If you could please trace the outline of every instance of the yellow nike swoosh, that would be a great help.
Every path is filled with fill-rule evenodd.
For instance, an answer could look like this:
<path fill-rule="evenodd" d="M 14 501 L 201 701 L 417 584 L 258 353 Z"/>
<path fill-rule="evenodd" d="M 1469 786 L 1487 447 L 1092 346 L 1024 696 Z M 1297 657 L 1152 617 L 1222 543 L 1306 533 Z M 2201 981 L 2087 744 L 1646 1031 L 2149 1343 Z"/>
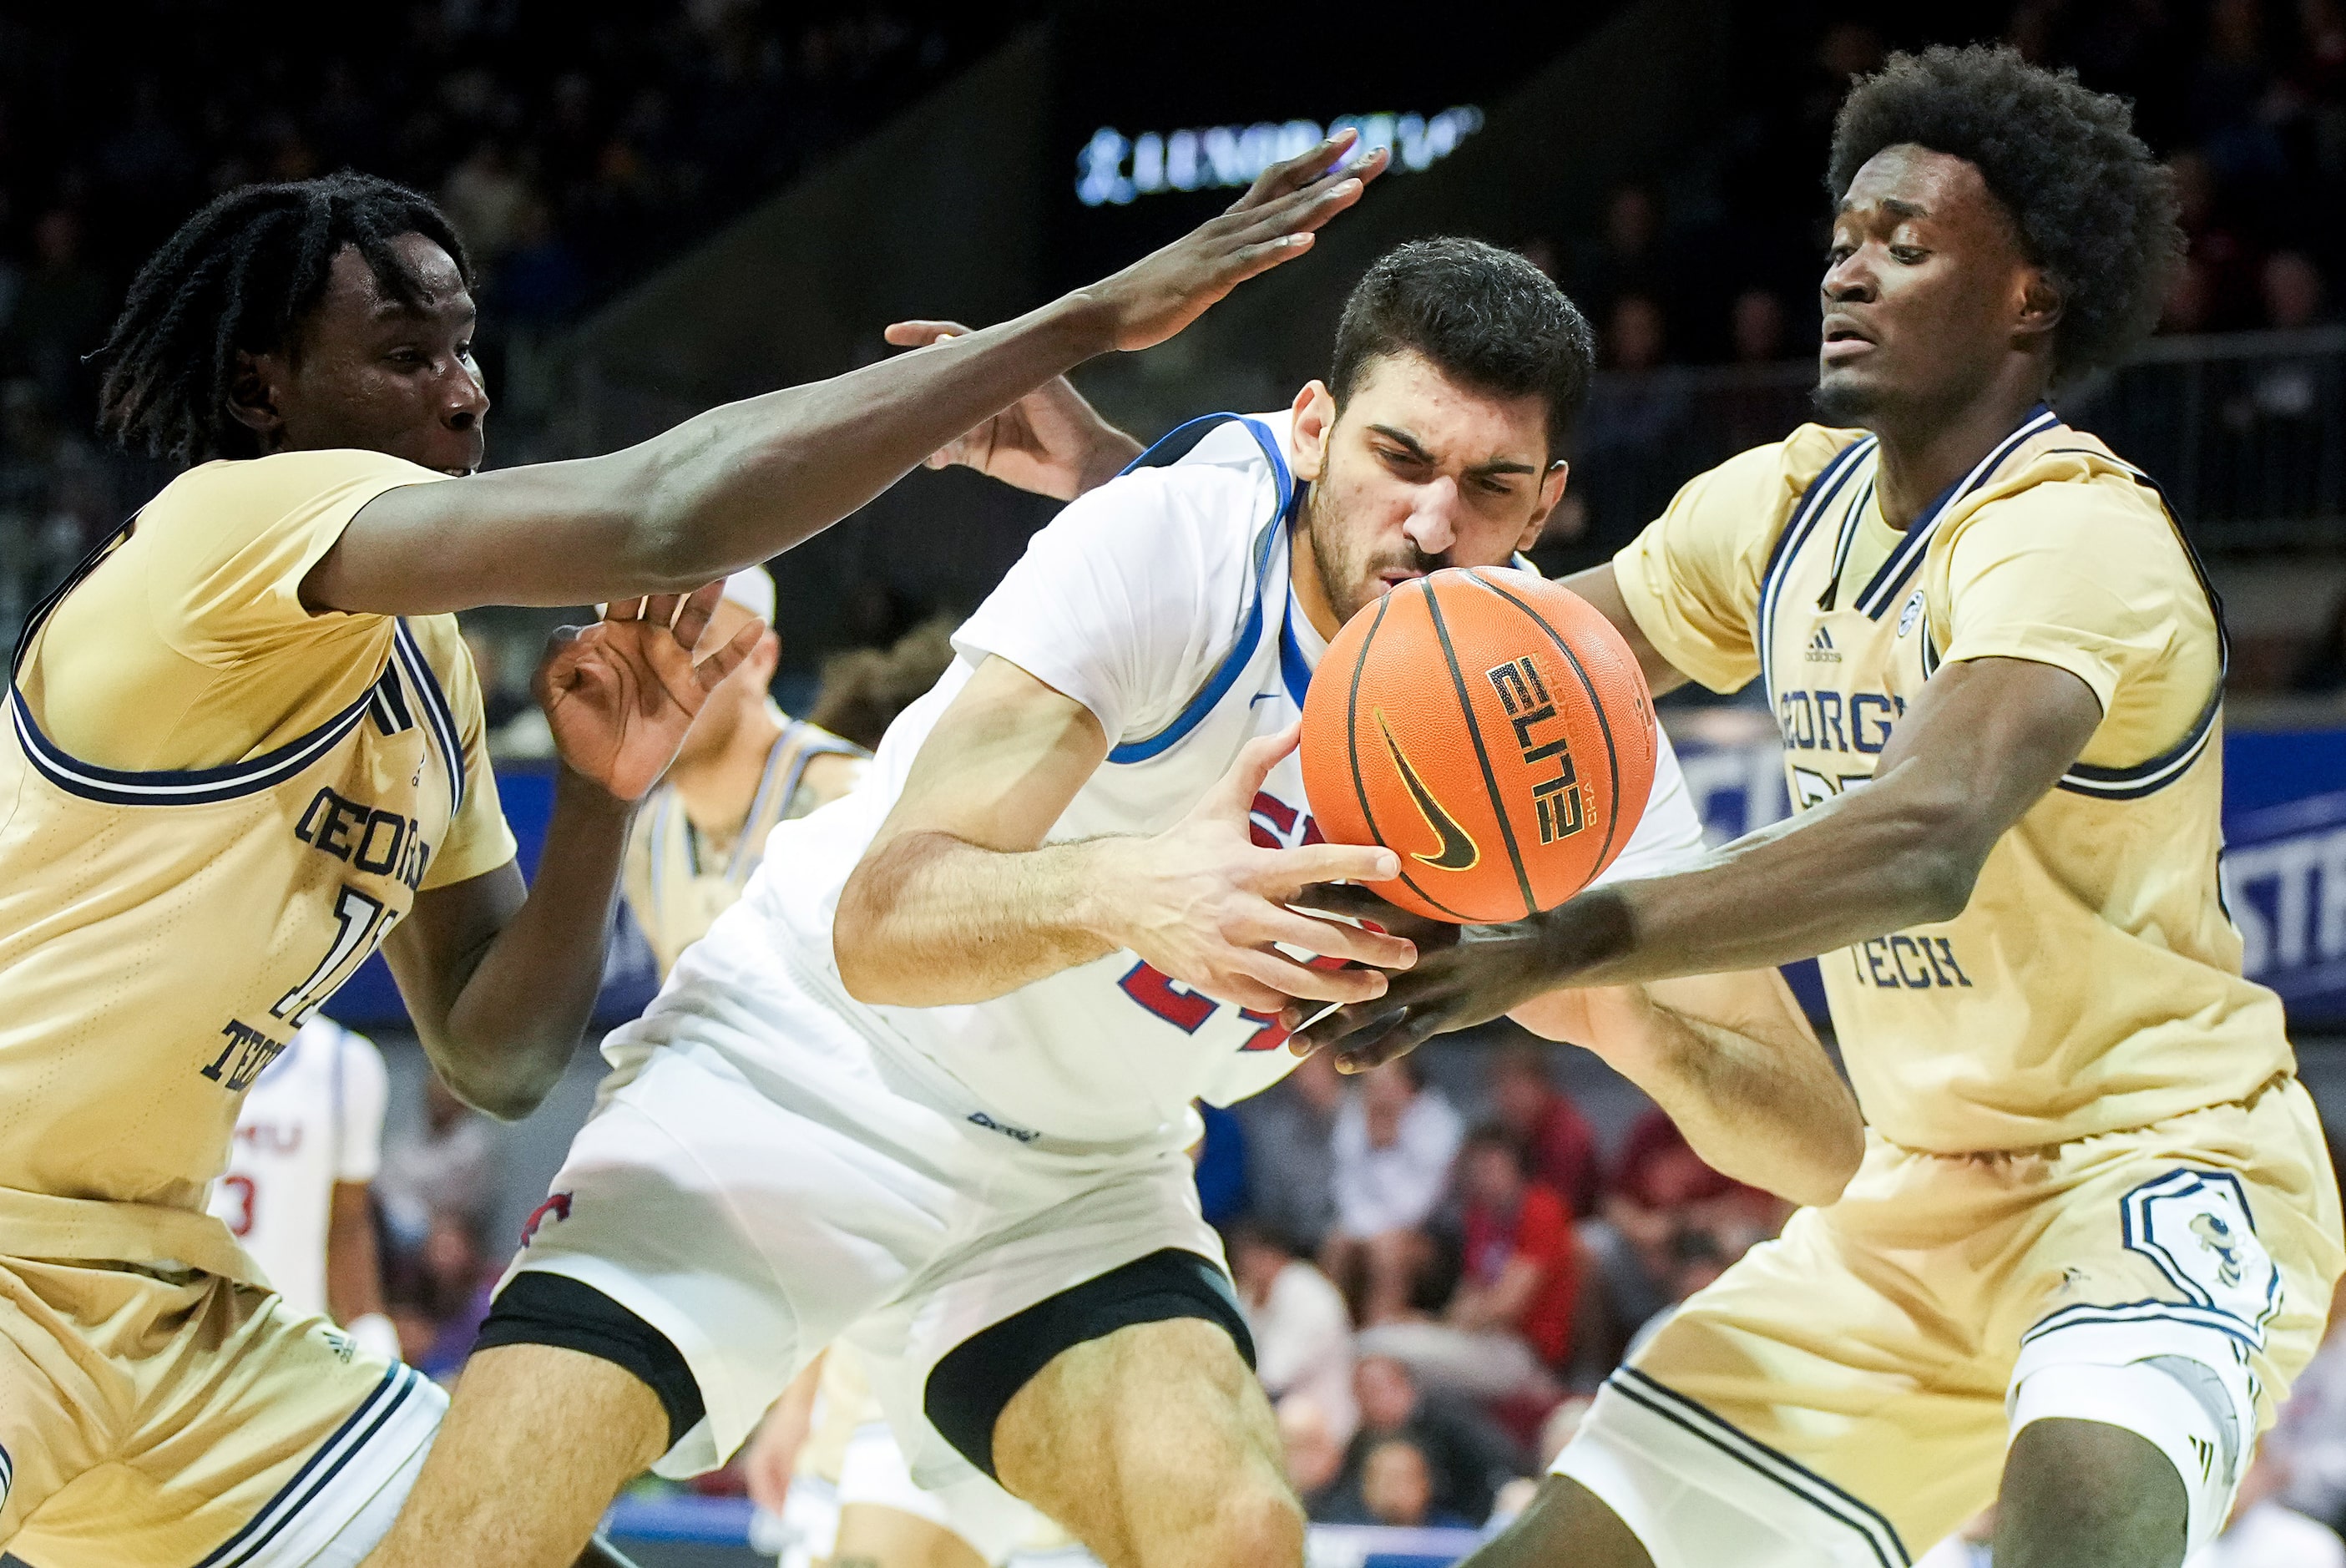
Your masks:
<path fill-rule="evenodd" d="M 1394 763 L 1423 818 L 1440 840 L 1439 853 L 1433 855 L 1413 853 L 1412 858 L 1430 866 L 1445 871 L 1464 871 L 1479 862 L 1479 850 L 1473 839 L 1438 803 L 1415 773 L 1391 734 L 1381 708 L 1373 714 Z"/>

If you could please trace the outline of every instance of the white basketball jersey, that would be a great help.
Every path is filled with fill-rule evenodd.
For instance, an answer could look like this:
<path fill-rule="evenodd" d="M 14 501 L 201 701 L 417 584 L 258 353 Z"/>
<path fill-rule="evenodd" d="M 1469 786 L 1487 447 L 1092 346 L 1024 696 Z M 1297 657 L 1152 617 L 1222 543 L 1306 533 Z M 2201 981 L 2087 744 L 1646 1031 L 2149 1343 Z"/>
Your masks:
<path fill-rule="evenodd" d="M 326 1312 L 326 1255 L 332 1187 L 339 1182 L 370 1182 L 378 1170 L 388 1078 L 381 1053 L 372 1042 L 320 1014 L 300 1028 L 285 1051 L 256 1079 L 237 1120 L 227 1171 L 213 1186 L 208 1207 L 226 1224 L 289 1304 L 301 1312 Z"/>
<path fill-rule="evenodd" d="M 885 1047 L 909 1047 L 960 1081 L 1007 1135 L 1096 1145 L 1193 1136 L 1193 1100 L 1226 1105 L 1270 1086 L 1296 1064 L 1275 1020 L 1198 995 L 1122 951 L 982 1003 L 928 1008 L 866 1007 L 846 997 L 832 958 L 831 921 L 842 887 L 888 811 L 934 720 L 986 657 L 1002 657 L 1091 708 L 1112 740 L 1112 751 L 1050 830 L 1050 841 L 1161 831 L 1178 820 L 1227 772 L 1246 743 L 1295 723 L 1324 643 L 1295 603 L 1289 582 L 1290 539 L 1303 497 L 1285 462 L 1286 414 L 1197 420 L 1168 435 L 1119 478 L 1070 504 L 1031 542 L 1026 554 L 954 639 L 959 657 L 937 687 L 892 724 L 862 787 L 829 807 L 777 827 L 743 899 L 680 963 L 655 1013 L 699 974 L 713 980 L 782 955 L 788 980 Z M 1664 743 L 1647 816 L 1608 876 L 1652 875 L 1700 853 L 1700 830 L 1674 756 Z M 1320 841 L 1295 757 L 1276 768 L 1253 802 L 1252 833 L 1266 847 Z"/>

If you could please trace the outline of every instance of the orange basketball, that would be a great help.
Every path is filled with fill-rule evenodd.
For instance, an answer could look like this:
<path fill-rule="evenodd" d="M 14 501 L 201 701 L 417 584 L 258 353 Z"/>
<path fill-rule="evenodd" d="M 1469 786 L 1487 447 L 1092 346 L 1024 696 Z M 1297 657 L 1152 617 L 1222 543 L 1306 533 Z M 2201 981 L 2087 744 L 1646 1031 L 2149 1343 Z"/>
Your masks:
<path fill-rule="evenodd" d="M 1300 758 L 1307 793 L 1322 833 L 1332 841 L 1388 846 L 1402 858 L 1401 878 L 1373 890 L 1402 909 L 1456 923 L 1511 921 L 1556 906 L 1591 882 L 1627 845 L 1648 799 L 1656 764 L 1656 730 L 1648 691 L 1630 647 L 1601 613 L 1571 591 L 1523 572 L 1485 567 L 1442 570 L 1392 590 L 1344 626 L 1318 667 L 1305 707 Z"/>

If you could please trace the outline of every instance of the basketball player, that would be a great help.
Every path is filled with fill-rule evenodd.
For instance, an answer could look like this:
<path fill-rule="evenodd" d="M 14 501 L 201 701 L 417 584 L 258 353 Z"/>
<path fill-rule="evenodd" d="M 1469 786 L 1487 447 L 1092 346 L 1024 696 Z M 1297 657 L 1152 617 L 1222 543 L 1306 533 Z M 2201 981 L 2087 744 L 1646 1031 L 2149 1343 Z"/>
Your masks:
<path fill-rule="evenodd" d="M 890 730 L 862 786 L 818 814 L 777 827 L 748 891 L 683 958 L 648 1014 L 606 1044 L 616 1071 L 497 1298 L 436 1451 L 374 1568 L 491 1560 L 532 1568 L 566 1563 L 619 1486 L 646 1466 L 685 1474 L 719 1462 L 804 1363 L 834 1339 L 861 1352 L 917 1480 L 957 1498 L 1025 1498 L 1117 1568 L 1301 1563 L 1302 1523 L 1216 1240 L 1202 1220 L 1188 1158 L 1198 1098 L 1224 1105 L 1274 1083 L 1291 1066 L 1276 1012 L 1289 1000 L 1372 996 L 1414 956 L 1408 942 L 1286 909 L 1306 881 L 1393 875 L 1392 851 L 1320 843 L 1290 751 L 1311 667 L 1346 615 L 1440 563 L 1503 564 L 1535 537 L 1566 484 L 1557 450 L 1590 370 L 1587 327 L 1552 283 L 1519 257 L 1454 239 L 1404 247 L 1374 267 L 1346 308 L 1331 384 L 1311 383 L 1286 415 L 1196 421 L 1059 515 L 955 638 L 961 658 Z M 1587 996 L 1610 1060 L 1676 1110 L 1714 1164 L 1807 1200 L 1834 1196 L 1859 1154 L 1854 1105 L 1773 972 Z M 1651 800 L 1615 872 L 1632 877 L 1690 860 L 1700 831 L 1674 759 L 1664 752 Z M 559 1431 L 565 1484 L 542 1484 L 543 1445 L 519 1437 Z M 1379 967 L 1312 968 L 1290 951 Z"/>
<path fill-rule="evenodd" d="M 362 1349 L 388 1362 L 399 1359 L 398 1336 L 384 1310 L 369 1186 L 378 1169 L 388 1091 L 386 1067 L 375 1044 L 320 1013 L 312 1015 L 254 1083 L 238 1116 L 226 1173 L 215 1183 L 208 1207 L 224 1224 L 295 1315 L 329 1315 Z"/>
<path fill-rule="evenodd" d="M 246 1090 L 350 972 L 382 945 L 435 1068 L 474 1104 L 506 1116 L 525 1113 L 569 1059 L 592 1004 L 631 805 L 660 773 L 704 694 L 748 654 L 754 627 L 694 665 L 716 586 L 679 602 L 673 592 L 768 557 L 857 506 L 943 442 L 1088 354 L 1160 341 L 1245 278 L 1298 254 L 1377 170 L 1319 178 L 1350 146 L 1340 138 L 1270 171 L 1229 213 L 1110 279 L 986 335 L 707 412 L 665 435 L 610 456 L 477 475 L 488 402 L 470 354 L 474 316 L 464 250 L 439 212 L 413 192 L 358 175 L 231 191 L 184 225 L 142 269 L 106 348 L 105 422 L 117 434 L 193 463 L 37 608 L 15 661 L 0 773 L 0 1545 L 37 1568 L 87 1563 L 255 1567 L 354 1562 L 381 1534 L 439 1420 L 437 1390 L 282 1304 L 204 1203 Z M 611 616 L 558 647 L 536 678 L 564 764 L 536 884 L 525 893 L 481 744 L 477 684 L 448 611 L 491 602 L 556 605 L 608 598 Z"/>
<path fill-rule="evenodd" d="M 1362 1065 L 1566 983 L 1605 983 L 1821 955 L 1841 1044 L 1872 1129 L 1864 1166 L 1839 1204 L 1804 1212 L 1689 1302 L 1608 1386 L 1535 1503 L 1478 1565 L 1900 1564 L 1994 1499 L 1997 1568 L 2169 1568 L 2219 1529 L 2259 1431 L 2316 1345 L 2341 1259 L 2336 1183 L 2272 993 L 2246 981 L 2218 881 L 2223 632 L 2218 606 L 2155 485 L 2045 402 L 2148 331 L 2181 243 L 2169 182 L 2129 127 L 2127 107 L 2001 50 L 1932 48 L 1857 85 L 1835 127 L 1818 402 L 1827 419 L 1698 476 L 1613 565 L 1573 580 L 1634 642 L 1657 690 L 1690 677 L 1724 691 L 1763 677 L 1781 728 L 1797 815 L 1685 872 L 1595 889 L 1539 919 L 1456 943 L 1304 1037 Z"/>

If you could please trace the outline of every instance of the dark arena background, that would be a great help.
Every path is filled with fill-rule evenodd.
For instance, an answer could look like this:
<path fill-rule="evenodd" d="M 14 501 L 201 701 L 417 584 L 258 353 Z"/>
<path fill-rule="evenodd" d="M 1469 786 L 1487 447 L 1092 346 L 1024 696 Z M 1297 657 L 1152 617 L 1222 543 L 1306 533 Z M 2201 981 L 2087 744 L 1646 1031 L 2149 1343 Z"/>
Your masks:
<path fill-rule="evenodd" d="M 1168 240 L 1225 205 L 1266 166 L 1342 123 L 1394 149 L 1393 171 L 1301 261 L 1241 290 L 1171 343 L 1079 372 L 1082 391 L 1144 441 L 1203 411 L 1280 408 L 1326 364 L 1338 302 L 1372 258 L 1408 237 L 1462 232 L 1518 250 L 1559 280 L 1597 328 L 1603 368 L 1573 442 L 1571 490 L 1535 554 L 1551 574 L 1606 559 L 1699 470 L 1808 418 L 1828 205 L 1820 175 L 1845 87 L 1901 46 L 1996 39 L 2135 101 L 2138 130 L 2174 171 L 2190 249 L 2155 335 L 2125 364 L 2066 393 L 2059 411 L 2157 478 L 2207 564 L 2229 618 L 2226 884 L 2251 974 L 2286 999 L 2307 1079 L 2336 1127 L 2346 1119 L 2346 5 L 2337 0 L 2053 0 L 1883 7 L 1707 1 L 1296 9 L 1128 4 L 1083 6 L 400 0 L 345 8 L 184 0 L 172 5 L 0 7 L 0 640 L 12 645 L 29 606 L 171 475 L 99 440 L 90 365 L 136 265 L 188 212 L 236 185 L 354 168 L 405 181 L 441 201 L 478 262 L 491 467 L 609 451 L 726 399 L 833 374 L 884 355 L 881 327 L 906 316 L 998 321 Z M 379 1231 L 408 1359 L 450 1379 L 521 1226 L 588 1107 L 603 1065 L 589 1034 L 553 1102 L 520 1125 L 493 1125 L 436 1093 L 379 960 L 327 1009 L 383 1046 L 393 1074 Z M 1054 507 L 957 470 L 920 473 L 778 564 L 779 702 L 799 714 L 911 629 L 974 608 Z M 1582 1136 L 1573 1339 L 1559 1386 L 1593 1389 L 1644 1319 L 1698 1287 L 1781 1218 L 1720 1185 L 1677 1179 L 1639 1095 L 1583 1052 L 1556 1051 L 1543 1123 Z M 1362 1354 L 1360 1434 L 1290 1433 L 1290 1457 L 1315 1510 L 1314 1564 L 1449 1563 L 1513 1497 L 1579 1407 L 1449 1405 L 1386 1381 L 1392 1363 Z M 1721 842 L 1788 813 L 1777 728 L 1757 685 L 1729 699 L 1693 690 L 1661 703 L 1712 838 Z M 1209 1217 L 1235 1224 L 1328 1171 L 1334 1106 L 1293 1084 L 1209 1123 L 1198 1176 Z M 551 740 L 527 688 L 546 631 L 582 612 L 468 614 L 506 806 L 529 857 L 551 800 Z M 646 1481 L 617 1506 L 613 1532 L 645 1564 L 750 1563 L 780 1539 L 729 1469 L 685 1487 Z M 2346 1512 L 2346 1400 L 2283 1418 L 2294 1505 L 2335 1525 Z M 1508 1111 L 1504 1027 L 1424 1052 L 1425 1087 L 1467 1125 Z M 1362 1446 L 1382 1431 L 1418 1441 L 1432 1481 L 1415 1502 L 1362 1489 Z M 1421 1306 L 1437 1312 L 1460 1268 L 1455 1193 L 1428 1217 Z M 630 1017 L 655 987 L 650 954 L 629 931 L 608 972 L 599 1025 Z M 1824 1023 L 1813 974 L 1794 978 Z"/>

